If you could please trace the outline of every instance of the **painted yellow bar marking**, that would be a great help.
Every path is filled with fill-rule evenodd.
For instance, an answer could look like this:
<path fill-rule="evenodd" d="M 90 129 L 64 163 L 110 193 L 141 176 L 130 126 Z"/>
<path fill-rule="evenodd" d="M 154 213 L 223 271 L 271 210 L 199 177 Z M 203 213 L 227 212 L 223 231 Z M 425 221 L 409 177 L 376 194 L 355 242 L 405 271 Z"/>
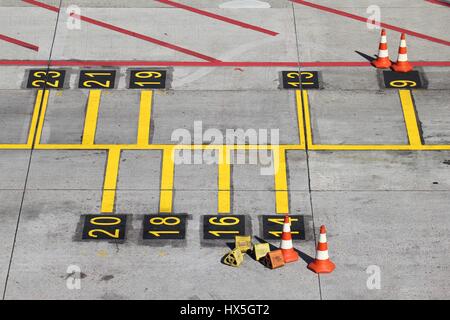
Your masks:
<path fill-rule="evenodd" d="M 302 90 L 302 98 L 304 98 L 299 100 L 302 104 L 303 109 L 305 117 L 306 137 L 306 143 L 309 147 L 313 146 L 312 130 L 311 125 L 311 121 L 309 103 L 309 99 L 307 90 Z"/>
<path fill-rule="evenodd" d="M 90 90 L 89 95 L 86 114 L 83 134 L 82 145 L 93 145 L 94 143 L 97 124 L 98 115 L 101 96 L 101 90 Z"/>
<path fill-rule="evenodd" d="M 175 145 L 157 144 L 145 146 L 139 146 L 135 144 L 130 145 L 120 144 L 116 145 L 100 144 L 93 145 L 59 144 L 43 144 L 35 146 L 35 149 L 46 150 L 108 150 L 117 147 L 123 150 L 163 150 L 167 148 L 192 150 L 201 149 L 206 150 L 219 149 L 221 145 Z M 450 145 L 424 145 L 412 146 L 408 144 L 403 145 L 310 145 L 307 149 L 317 151 L 361 151 L 365 150 L 372 151 L 397 151 L 440 150 L 450 150 Z M 230 146 L 227 147 L 231 150 L 250 150 L 254 149 L 259 150 L 271 150 L 275 149 L 286 150 L 304 150 L 304 147 L 293 145 L 283 145 L 277 146 L 273 145 L 265 146 L 253 146 L 248 145 L 244 146 Z M 25 149 L 30 148 L 23 144 L 17 145 L 11 144 L 0 144 L 0 149 Z"/>
<path fill-rule="evenodd" d="M 230 155 L 230 151 L 227 146 L 224 146 L 220 149 L 219 154 L 218 181 L 218 213 L 223 214 L 227 214 L 231 212 L 231 170 Z"/>
<path fill-rule="evenodd" d="M 137 145 L 144 146 L 149 144 L 150 129 L 151 119 L 151 115 L 153 95 L 153 91 L 146 90 L 141 92 L 140 109 L 138 128 Z"/>
<path fill-rule="evenodd" d="M 286 167 L 286 150 L 274 149 L 273 148 L 274 168 L 276 206 L 276 214 L 289 214 L 289 200 L 288 187 Z"/>
<path fill-rule="evenodd" d="M 160 196 L 160 213 L 172 213 L 173 195 L 174 168 L 173 150 L 173 146 L 164 149 L 162 159 L 161 181 Z"/>
<path fill-rule="evenodd" d="M 305 137 L 304 115 L 304 111 L 302 99 L 302 95 L 301 90 L 296 90 L 296 96 L 297 116 L 298 120 L 299 140 L 300 146 L 304 146 L 306 142 Z"/>
<path fill-rule="evenodd" d="M 32 117 L 30 124 L 29 135 L 28 134 L 27 146 L 32 147 L 34 141 L 36 129 L 38 133 L 36 138 L 36 142 L 39 143 L 41 138 L 42 128 L 44 122 L 45 114 L 48 103 L 49 91 L 47 90 L 38 90 Z M 38 128 L 35 127 L 38 126 Z M 39 124 L 38 122 L 39 119 Z"/>
<path fill-rule="evenodd" d="M 108 153 L 107 163 L 106 167 L 102 199 L 101 208 L 101 213 L 113 213 L 114 211 L 115 198 L 116 194 L 117 181 L 121 152 L 121 148 L 111 148 Z"/>
<path fill-rule="evenodd" d="M 406 128 L 410 145 L 413 146 L 418 146 L 422 145 L 421 137 L 413 101 L 411 91 L 409 90 L 399 90 L 399 93 L 402 107 L 405 121 Z"/>

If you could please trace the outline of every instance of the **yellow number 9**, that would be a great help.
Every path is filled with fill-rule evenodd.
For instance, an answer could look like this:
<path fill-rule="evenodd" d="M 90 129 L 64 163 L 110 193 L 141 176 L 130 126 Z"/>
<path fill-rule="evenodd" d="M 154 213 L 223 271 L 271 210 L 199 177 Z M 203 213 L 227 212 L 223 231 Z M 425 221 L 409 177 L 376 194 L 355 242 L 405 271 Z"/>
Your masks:
<path fill-rule="evenodd" d="M 299 77 L 299 73 L 297 72 L 291 72 L 287 74 L 287 77 L 293 79 L 293 78 L 297 78 Z"/>
<path fill-rule="evenodd" d="M 240 220 L 236 217 L 223 217 L 219 219 L 219 222 L 217 222 L 218 217 L 213 217 L 209 219 L 209 223 L 213 225 L 230 226 L 238 224 Z"/>
<path fill-rule="evenodd" d="M 390 82 L 390 86 L 398 88 L 411 87 L 416 87 L 417 85 L 418 84 L 414 81 L 410 80 L 395 80 Z"/>
<path fill-rule="evenodd" d="M 137 73 L 134 75 L 138 78 L 161 78 L 162 74 L 160 72 L 142 71 Z"/>

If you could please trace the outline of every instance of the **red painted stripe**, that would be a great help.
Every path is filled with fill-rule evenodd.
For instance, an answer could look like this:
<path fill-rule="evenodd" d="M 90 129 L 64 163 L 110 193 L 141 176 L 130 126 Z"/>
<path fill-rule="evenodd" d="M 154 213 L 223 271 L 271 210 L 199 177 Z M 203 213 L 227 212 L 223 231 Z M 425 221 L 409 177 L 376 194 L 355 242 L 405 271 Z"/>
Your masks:
<path fill-rule="evenodd" d="M 374 24 L 378 24 L 384 28 L 389 29 L 427 40 L 448 46 L 450 46 L 450 41 L 448 41 L 423 34 L 384 23 L 373 20 L 372 23 Z M 367 23 L 368 19 L 367 18 L 359 16 L 343 11 L 320 5 L 306 1 L 302 0 L 290 0 L 293 2 L 311 7 L 317 9 L 349 18 L 360 21 Z"/>
<path fill-rule="evenodd" d="M 36 51 L 39 51 L 39 47 L 35 45 L 7 36 L 2 34 L 0 34 L 0 40 L 2 40 L 19 46 Z"/>
<path fill-rule="evenodd" d="M 192 12 L 218 20 L 226 22 L 235 25 L 245 28 L 264 33 L 269 35 L 274 36 L 278 35 L 279 33 L 263 28 L 233 19 L 216 14 L 206 11 L 189 6 L 183 4 L 168 0 L 155 0 L 170 6 L 186 10 Z"/>
<path fill-rule="evenodd" d="M 294 62 L 212 62 L 190 61 L 150 61 L 128 60 L 52 60 L 50 63 L 46 60 L 0 60 L 0 65 L 7 66 L 48 66 L 89 67 L 93 66 L 102 67 L 115 67 L 152 66 L 183 67 L 370 67 L 370 62 L 300 62 L 302 63 Z M 413 66 L 434 67 L 450 67 L 450 61 L 418 61 L 414 62 L 410 62 Z"/>
<path fill-rule="evenodd" d="M 33 5 L 43 8 L 47 9 L 48 10 L 53 11 L 57 13 L 59 12 L 59 8 L 54 6 L 48 5 L 42 2 L 33 0 L 21 0 L 24 2 Z"/>
<path fill-rule="evenodd" d="M 94 19 L 84 16 L 77 15 L 72 13 L 70 16 L 81 20 L 98 26 L 104 28 L 124 34 L 133 37 L 149 42 L 180 52 L 211 62 L 219 62 L 221 61 L 211 57 L 188 49 L 163 41 L 138 33 L 125 29 L 116 26 Z"/>
<path fill-rule="evenodd" d="M 220 60 L 201 54 L 197 52 L 156 39 L 148 36 L 125 29 L 91 18 L 74 14 L 70 14 L 73 17 L 89 23 L 114 31 L 133 37 L 149 42 L 183 53 L 211 62 L 220 62 Z M 24 2 L 38 6 L 55 12 L 59 12 L 59 8 L 52 6 L 46 4 L 38 1 L 32 0 L 22 0 Z"/>
<path fill-rule="evenodd" d="M 436 0 L 426 0 L 426 2 L 430 2 L 431 3 L 440 5 L 448 7 L 450 7 L 450 4 L 442 1 Z"/>

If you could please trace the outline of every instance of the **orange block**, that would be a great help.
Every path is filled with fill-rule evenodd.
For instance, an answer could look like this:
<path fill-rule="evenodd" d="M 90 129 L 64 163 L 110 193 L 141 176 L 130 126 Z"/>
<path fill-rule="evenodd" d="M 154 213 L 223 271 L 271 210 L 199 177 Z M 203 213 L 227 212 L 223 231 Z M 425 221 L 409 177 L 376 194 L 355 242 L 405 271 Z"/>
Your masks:
<path fill-rule="evenodd" d="M 284 266 L 285 264 L 283 256 L 282 250 L 277 250 L 267 253 L 266 258 L 266 266 L 269 268 L 274 269 L 279 268 Z"/>

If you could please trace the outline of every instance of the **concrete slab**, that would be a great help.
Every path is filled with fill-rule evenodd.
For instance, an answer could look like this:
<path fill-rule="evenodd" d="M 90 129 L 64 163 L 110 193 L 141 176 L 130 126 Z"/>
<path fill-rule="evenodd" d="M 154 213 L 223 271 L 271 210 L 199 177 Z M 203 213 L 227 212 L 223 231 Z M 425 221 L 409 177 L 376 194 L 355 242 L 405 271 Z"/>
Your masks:
<path fill-rule="evenodd" d="M 95 19 L 139 33 L 224 61 L 295 61 L 297 57 L 296 44 L 293 23 L 292 9 L 271 9 L 271 19 L 265 19 L 258 11 L 250 10 L 236 10 L 232 9 L 210 10 L 245 22 L 278 32 L 278 36 L 273 36 L 216 20 L 183 10 L 170 8 L 166 9 L 134 9 L 87 8 L 82 11 L 82 15 Z M 65 27 L 66 19 L 60 19 L 52 55 L 53 59 L 119 60 L 139 60 L 172 61 L 200 61 L 196 55 L 187 54 L 90 24 L 82 22 L 80 29 L 70 30 Z M 187 29 L 185 25 L 190 25 L 196 27 Z M 132 20 L 128 19 L 129 16 L 133 16 Z M 171 21 L 170 27 L 166 24 Z"/>
<path fill-rule="evenodd" d="M 66 150 L 34 150 L 31 161 L 29 177 L 27 185 L 27 189 L 40 189 L 59 190 L 57 189 L 101 190 L 103 186 L 104 175 L 106 163 L 106 151 Z"/>
<path fill-rule="evenodd" d="M 34 91 L 12 90 L 0 90 L 0 144 L 26 144 L 27 142 L 30 129 L 31 118 L 34 110 L 36 95 Z"/>
<path fill-rule="evenodd" d="M 450 84 L 448 80 L 450 76 L 450 68 L 442 67 L 425 67 L 421 69 L 423 70 L 423 72 L 426 76 L 426 78 L 428 82 L 428 90 L 450 90 Z"/>
<path fill-rule="evenodd" d="M 139 218 L 133 219 L 128 241 L 123 244 L 83 242 L 73 241 L 74 226 L 78 224 L 80 212 L 91 212 L 96 209 L 96 200 L 99 196 L 99 192 L 89 191 L 28 191 L 18 236 L 18 244 L 12 266 L 6 299 L 28 299 L 38 296 L 44 299 L 169 299 L 297 299 L 302 298 L 319 299 L 317 276 L 308 271 L 304 261 L 289 265 L 282 269 L 270 271 L 248 257 L 240 270 L 221 265 L 220 260 L 227 251 L 227 247 L 217 248 L 200 247 L 199 236 L 199 216 L 195 215 L 188 223 L 188 247 L 168 247 L 156 248 L 138 244 L 140 222 Z M 80 290 L 68 290 L 66 286 L 67 268 L 70 264 L 80 266 L 83 277 Z M 312 256 L 314 249 L 312 243 L 304 243 L 301 248 L 302 253 Z M 272 286 L 275 282 L 284 289 L 274 291 Z M 168 271 L 178 277 L 160 277 Z M 134 268 L 137 264 L 143 268 Z M 38 256 L 30 253 L 39 252 Z M 224 283 L 223 278 L 229 279 Z"/>
<path fill-rule="evenodd" d="M 450 245 L 450 239 L 448 235 L 449 221 L 448 215 L 450 203 L 446 192 L 346 192 L 313 192 L 313 201 L 316 227 L 322 224 L 328 225 L 328 236 L 330 255 L 337 267 L 333 274 L 320 276 L 322 295 L 324 299 L 444 299 L 449 297 L 450 280 L 449 258 L 442 250 Z M 377 266 L 380 271 L 380 289 L 369 290 L 366 284 L 370 276 L 366 271 L 369 266 Z"/>
<path fill-rule="evenodd" d="M 200 68 L 184 67 L 174 67 L 172 89 L 177 90 L 227 90 L 225 91 L 240 90 L 244 91 L 253 90 L 258 90 L 256 91 L 267 90 L 271 91 L 280 89 L 279 73 L 284 70 L 296 70 L 296 68 L 282 67 L 220 67 L 214 68 L 204 67 Z"/>
<path fill-rule="evenodd" d="M 1 200 L 0 207 L 0 238 L 2 245 L 0 248 L 0 287 L 3 292 L 5 286 L 14 240 L 15 233 L 17 225 L 17 221 L 19 214 L 23 191 L 0 190 L 0 196 Z"/>
<path fill-rule="evenodd" d="M 97 130 L 95 139 L 95 143 L 100 144 L 135 144 L 137 140 L 137 129 L 139 117 L 140 96 L 140 92 L 134 91 L 105 91 L 102 94 L 98 118 Z"/>
<path fill-rule="evenodd" d="M 227 129 L 242 129 L 246 131 L 250 129 L 256 130 L 265 129 L 279 129 L 280 144 L 298 144 L 298 129 L 294 93 L 286 91 L 280 92 L 256 91 L 249 92 L 237 91 L 203 91 L 199 92 L 185 91 L 177 91 L 165 96 L 161 95 L 155 95 L 153 111 L 152 143 L 161 144 L 174 144 L 178 139 L 171 141 L 171 137 L 175 129 L 187 129 L 190 133 L 192 143 L 194 138 L 194 121 L 202 121 L 203 132 L 211 128 L 219 129 L 225 137 Z M 222 144 L 223 142 L 214 142 L 214 144 Z"/>
<path fill-rule="evenodd" d="M 61 91 L 50 91 L 49 97 L 42 134 L 40 138 L 40 143 L 45 144 L 81 144 L 82 138 L 87 101 L 88 97 L 86 91 L 76 90 L 63 90 Z"/>
<path fill-rule="evenodd" d="M 181 3 L 199 8 L 217 8 L 230 2 L 234 2 L 236 7 L 247 5 L 251 9 L 258 8 L 263 5 L 266 4 L 273 8 L 281 8 L 290 7 L 290 3 L 283 0 L 263 0 L 259 1 L 251 0 L 229 1 L 225 0 L 221 1 L 211 0 L 184 0 L 179 2 Z M 156 1 L 138 0 L 133 0 L 125 2 L 118 0 L 96 0 L 92 1 L 86 0 L 76 0 L 71 2 L 81 7 L 97 7 L 120 8 L 125 8 L 129 7 L 136 8 L 166 8 L 167 6 Z M 50 2 L 58 3 L 58 0 L 51 0 Z M 254 7 L 251 7 L 252 3 Z M 8 1 L 12 0 L 5 0 Z"/>
<path fill-rule="evenodd" d="M 414 97 L 415 105 L 423 133 L 423 138 L 426 144 L 450 144 L 450 127 L 449 120 L 447 116 L 450 110 L 450 91 L 414 91 Z"/>
<path fill-rule="evenodd" d="M 161 169 L 161 151 L 157 150 L 138 151 L 130 150 L 123 150 L 121 154 L 121 159 L 119 169 L 119 173 L 117 185 L 118 190 L 156 190 L 159 194 Z"/>
<path fill-rule="evenodd" d="M 13 189 L 17 190 L 21 190 L 25 187 L 25 183 L 29 162 L 30 154 L 30 150 L 0 150 L 0 189 L 10 190 Z"/>
<path fill-rule="evenodd" d="M 408 139 L 401 104 L 397 91 L 384 91 L 370 92 L 351 90 L 353 91 L 310 91 L 309 96 L 311 119 L 311 123 L 313 134 L 313 140 L 314 144 L 378 144 L 382 145 L 399 144 L 408 144 Z"/>
<path fill-rule="evenodd" d="M 433 151 L 413 152 L 391 151 L 331 151 L 329 152 L 310 152 L 310 165 L 312 189 L 319 191 L 331 190 L 336 191 L 362 191 L 366 190 L 415 191 L 421 190 L 428 191 L 449 190 L 450 184 L 450 178 L 448 174 L 448 166 L 447 162 L 450 157 L 450 151 Z"/>
<path fill-rule="evenodd" d="M 27 74 L 26 70 L 30 68 L 26 66 L 0 66 L 0 72 L 2 76 L 0 79 L 0 88 L 3 90 L 15 90 L 23 88 L 24 80 L 26 74 Z"/>
<path fill-rule="evenodd" d="M 370 29 L 362 22 L 301 5 L 295 5 L 295 12 L 299 46 L 299 55 L 302 61 L 368 61 L 355 52 L 357 51 L 373 56 L 378 53 L 378 47 L 380 30 Z M 448 37 L 440 21 L 448 21 L 448 14 L 446 10 L 428 8 L 407 8 L 401 7 L 382 11 L 382 20 L 387 23 L 443 39 L 448 41 Z M 450 48 L 444 45 L 415 37 L 411 36 L 407 38 L 408 48 L 408 56 L 411 61 L 429 60 L 434 61 L 447 61 L 450 54 Z M 391 51 L 392 59 L 395 60 L 400 36 L 398 32 L 388 30 L 388 39 Z M 358 14 L 364 17 L 370 17 L 365 12 L 368 7 L 357 7 Z M 334 27 L 340 25 L 339 30 Z"/>
<path fill-rule="evenodd" d="M 309 190 L 308 179 L 308 170 L 306 160 L 306 155 L 305 151 L 290 150 L 286 152 L 288 187 L 290 191 L 305 191 Z"/>
<path fill-rule="evenodd" d="M 27 43 L 26 45 L 20 45 L 4 41 L 0 41 L 0 59 L 28 59 L 49 60 L 50 53 L 56 21 L 57 17 L 55 13 L 40 8 L 32 7 L 24 7 L 19 9 L 12 7 L 3 7 L 2 1 L 2 10 L 0 13 L 0 27 L 2 34 L 11 38 Z M 27 44 L 34 46 L 34 50 L 29 48 Z"/>

